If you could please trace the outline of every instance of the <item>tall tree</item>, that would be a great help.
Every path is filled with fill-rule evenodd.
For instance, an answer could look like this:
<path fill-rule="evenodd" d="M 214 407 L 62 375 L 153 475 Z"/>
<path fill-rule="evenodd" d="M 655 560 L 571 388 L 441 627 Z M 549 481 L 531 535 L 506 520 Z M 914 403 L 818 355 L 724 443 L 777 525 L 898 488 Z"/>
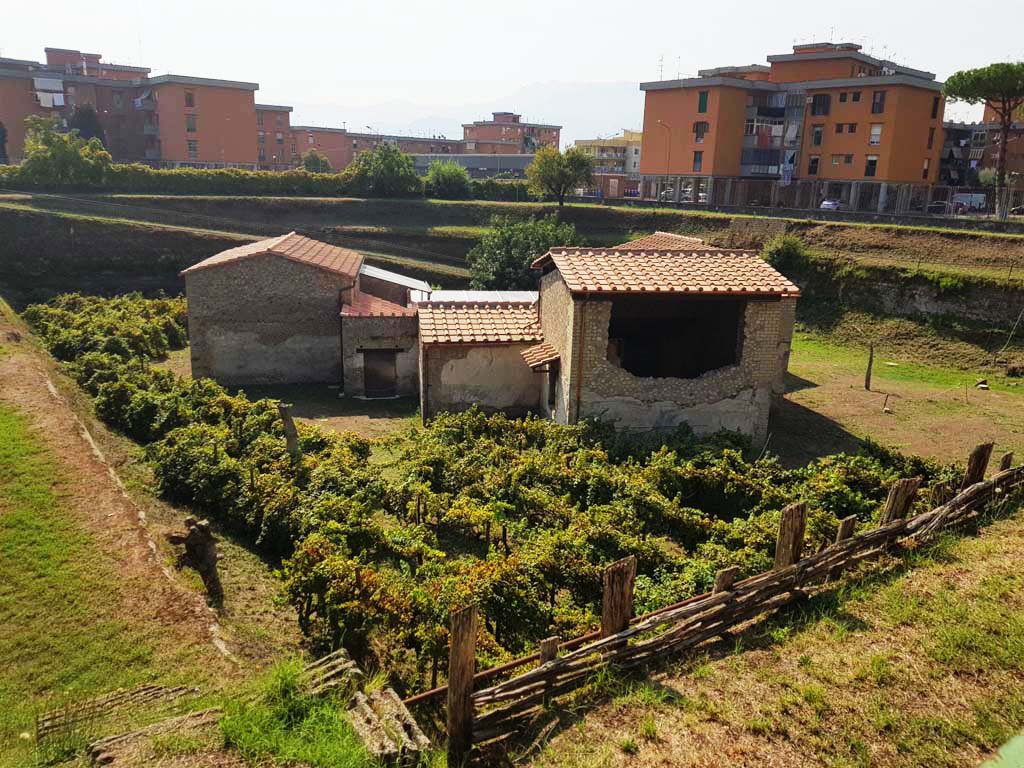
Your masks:
<path fill-rule="evenodd" d="M 573 147 L 562 153 L 556 148 L 548 146 L 538 149 L 533 160 L 526 170 L 526 175 L 531 191 L 542 196 L 550 196 L 557 200 L 559 207 L 563 206 L 566 195 L 579 186 L 591 183 L 593 176 L 593 162 L 591 157 L 578 148 Z"/>
<path fill-rule="evenodd" d="M 1006 157 L 1010 131 L 1015 117 L 1024 105 L 1024 62 L 1010 63 L 996 63 L 980 68 L 956 72 L 945 81 L 944 92 L 948 98 L 972 104 L 983 103 L 995 113 L 1000 123 L 1000 140 L 997 157 L 996 180 L 996 191 L 997 211 L 1001 217 L 1006 215 L 1006 207 L 1003 197 L 1006 175 Z"/>
<path fill-rule="evenodd" d="M 101 183 L 112 162 L 111 155 L 106 151 L 98 138 L 82 139 L 75 130 L 62 132 L 59 118 L 32 115 L 26 118 L 25 158 L 20 171 L 27 180 L 46 185 L 87 185 Z"/>
<path fill-rule="evenodd" d="M 408 197 L 423 194 L 423 182 L 417 174 L 413 160 L 410 155 L 404 153 L 394 144 L 385 142 L 378 145 L 371 150 L 358 155 L 350 167 L 353 189 L 359 193 L 371 197 Z"/>
<path fill-rule="evenodd" d="M 313 148 L 302 155 L 302 163 L 305 170 L 309 172 L 318 173 L 330 173 L 333 169 L 329 160 L 326 155 Z"/>

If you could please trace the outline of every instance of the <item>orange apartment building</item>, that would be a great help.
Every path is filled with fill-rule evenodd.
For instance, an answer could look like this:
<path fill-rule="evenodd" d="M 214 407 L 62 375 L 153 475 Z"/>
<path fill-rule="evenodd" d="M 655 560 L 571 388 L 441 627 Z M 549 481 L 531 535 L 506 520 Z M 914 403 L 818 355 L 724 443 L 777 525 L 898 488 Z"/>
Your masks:
<path fill-rule="evenodd" d="M 758 179 L 780 182 L 772 194 L 794 182 L 820 182 L 815 193 L 821 198 L 837 188 L 856 208 L 862 183 L 883 185 L 870 204 L 885 207 L 887 184 L 930 184 L 936 181 L 943 142 L 944 97 L 933 75 L 862 54 L 859 45 L 826 43 L 794 46 L 793 53 L 768 56 L 769 64 L 701 70 L 696 78 L 643 83 L 645 106 L 641 168 L 644 196 L 708 203 L 730 198 L 723 188 Z"/>
<path fill-rule="evenodd" d="M 284 170 L 293 166 L 292 157 L 295 153 L 293 138 L 290 123 L 291 106 L 255 104 L 257 140 L 257 160 L 260 170 Z"/>
<path fill-rule="evenodd" d="M 403 152 L 411 154 L 462 154 L 464 142 L 442 137 L 418 137 L 371 133 L 350 132 L 345 128 L 307 126 L 293 126 L 291 130 L 293 151 L 291 159 L 293 165 L 300 164 L 302 155 L 314 148 L 328 158 L 333 170 L 338 171 L 348 166 L 358 154 L 371 150 L 381 144 L 388 143 L 395 144 Z"/>
<path fill-rule="evenodd" d="M 561 126 L 522 122 L 520 115 L 512 112 L 493 112 L 491 120 L 463 124 L 464 139 L 467 153 L 494 154 L 528 154 L 543 146 L 559 147 Z"/>

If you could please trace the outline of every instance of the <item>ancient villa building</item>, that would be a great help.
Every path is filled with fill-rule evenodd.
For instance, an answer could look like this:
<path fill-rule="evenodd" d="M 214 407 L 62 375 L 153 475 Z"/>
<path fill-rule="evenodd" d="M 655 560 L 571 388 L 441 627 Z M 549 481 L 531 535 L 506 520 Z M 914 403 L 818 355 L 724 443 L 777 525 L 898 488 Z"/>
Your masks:
<path fill-rule="evenodd" d="M 193 373 L 230 384 L 341 383 L 345 396 L 384 397 L 419 394 L 423 418 L 476 406 L 513 415 L 536 413 L 568 425 L 589 418 L 608 420 L 623 430 L 668 430 L 686 422 L 700 435 L 730 429 L 760 440 L 766 436 L 772 395 L 783 393 L 798 288 L 753 252 L 710 248 L 698 239 L 662 232 L 609 249 L 566 247 L 552 249 L 533 264 L 539 275 L 539 291 L 433 291 L 425 283 L 364 264 L 357 252 L 290 233 L 225 251 L 185 270 Z"/>
<path fill-rule="evenodd" d="M 798 288 L 752 252 L 710 249 L 694 239 L 659 233 L 612 249 L 554 248 L 533 265 L 541 272 L 539 297 L 534 305 L 487 301 L 485 296 L 461 302 L 433 302 L 427 311 L 420 304 L 421 390 L 424 418 L 442 410 L 457 410 L 474 403 L 494 409 L 542 413 L 563 424 L 594 417 L 613 422 L 620 430 L 667 430 L 686 422 L 700 435 L 730 429 L 760 440 L 766 436 L 772 395 L 783 392 Z M 534 372 L 532 392 L 524 379 L 527 368 Z"/>
<path fill-rule="evenodd" d="M 430 292 L 428 284 L 366 265 L 360 253 L 291 233 L 224 251 L 183 271 L 189 306 L 189 332 L 193 375 L 210 377 L 224 384 L 342 383 L 346 395 L 376 397 L 416 394 L 418 357 L 416 312 L 408 300 L 411 290 Z"/>

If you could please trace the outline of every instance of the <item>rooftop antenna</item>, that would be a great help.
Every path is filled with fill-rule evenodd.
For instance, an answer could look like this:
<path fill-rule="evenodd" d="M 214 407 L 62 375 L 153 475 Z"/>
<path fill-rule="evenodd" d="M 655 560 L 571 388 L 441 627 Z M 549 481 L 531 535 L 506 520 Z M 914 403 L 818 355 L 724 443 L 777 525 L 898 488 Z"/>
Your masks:
<path fill-rule="evenodd" d="M 663 80 L 663 75 L 664 55 L 660 55 L 658 60 L 659 76 L 658 80 Z"/>
<path fill-rule="evenodd" d="M 676 78 L 677 80 L 681 78 L 681 56 L 677 56 L 677 63 Z"/>

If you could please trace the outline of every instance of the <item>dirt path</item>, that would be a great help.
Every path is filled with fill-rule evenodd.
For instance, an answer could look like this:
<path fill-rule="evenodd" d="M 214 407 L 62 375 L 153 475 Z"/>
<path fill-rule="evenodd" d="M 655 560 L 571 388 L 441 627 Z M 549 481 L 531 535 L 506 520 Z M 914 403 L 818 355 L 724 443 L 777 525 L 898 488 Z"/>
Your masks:
<path fill-rule="evenodd" d="M 55 366 L 10 319 L 0 312 L 0 401 L 28 417 L 32 428 L 58 460 L 61 478 L 59 493 L 69 515 L 84 528 L 108 557 L 119 578 L 118 593 L 122 602 L 115 612 L 133 622 L 156 626 L 167 643 L 202 654 L 211 676 L 234 675 L 236 659 L 221 637 L 216 614 L 208 607 L 203 596 L 184 585 L 177 574 L 167 566 L 147 526 L 146 513 L 133 502 L 90 433 L 96 426 L 87 427 L 74 411 L 67 396 L 60 391 L 61 377 Z"/>

